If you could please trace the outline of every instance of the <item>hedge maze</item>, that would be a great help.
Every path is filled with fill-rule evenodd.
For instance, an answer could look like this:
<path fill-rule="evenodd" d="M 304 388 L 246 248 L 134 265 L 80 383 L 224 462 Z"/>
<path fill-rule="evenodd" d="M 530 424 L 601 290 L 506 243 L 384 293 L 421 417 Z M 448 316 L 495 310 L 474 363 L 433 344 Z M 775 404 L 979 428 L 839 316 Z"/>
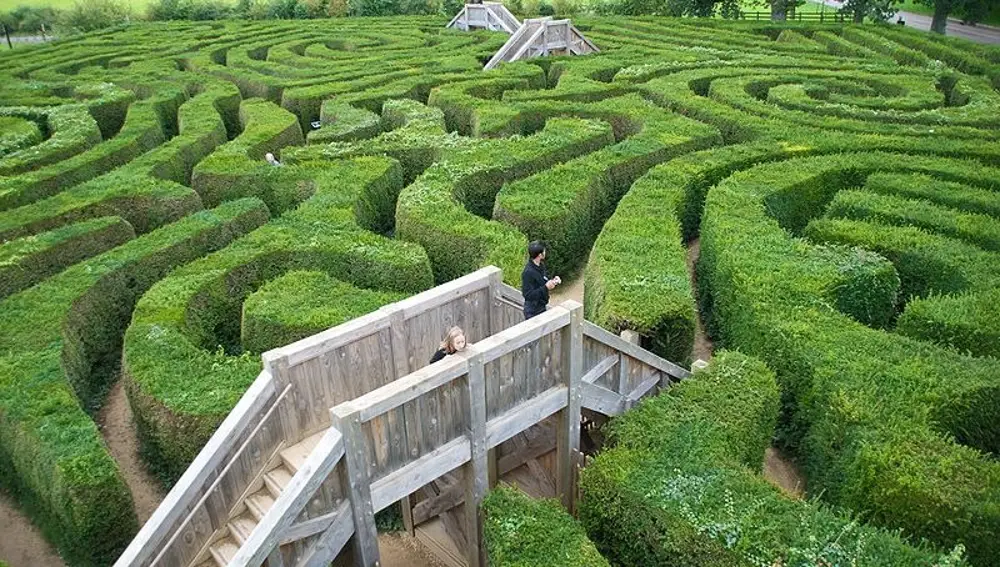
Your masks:
<path fill-rule="evenodd" d="M 796 26 L 646 19 L 596 19 L 577 22 L 603 53 L 589 57 L 544 59 L 480 71 L 507 36 L 446 30 L 440 18 L 397 18 L 314 21 L 144 24 L 0 54 L 0 479 L 72 565 L 106 565 L 138 529 L 129 490 L 93 419 L 111 383 L 124 380 L 148 463 L 167 482 L 177 478 L 260 369 L 259 353 L 491 263 L 516 283 L 529 239 L 548 240 L 553 272 L 586 278 L 585 316 L 610 330 L 636 329 L 644 345 L 672 361 L 688 364 L 699 310 L 717 344 L 733 350 L 677 392 L 648 403 L 614 429 L 617 446 L 600 456 L 583 482 L 583 524 L 612 565 L 837 565 L 850 558 L 872 565 L 946 565 L 1000 566 L 1000 221 L 1000 50 L 892 27 Z M 774 435 L 797 459 L 822 505 L 790 502 L 758 477 L 762 451 Z M 490 529 L 501 535 L 522 515 L 546 517 L 585 564 L 603 564 L 571 521 L 502 493 L 489 504 Z M 491 546 L 509 565 L 521 565 L 546 543 L 530 539 L 524 548 Z M 696 291 L 685 266 L 688 244 L 700 243 Z"/>

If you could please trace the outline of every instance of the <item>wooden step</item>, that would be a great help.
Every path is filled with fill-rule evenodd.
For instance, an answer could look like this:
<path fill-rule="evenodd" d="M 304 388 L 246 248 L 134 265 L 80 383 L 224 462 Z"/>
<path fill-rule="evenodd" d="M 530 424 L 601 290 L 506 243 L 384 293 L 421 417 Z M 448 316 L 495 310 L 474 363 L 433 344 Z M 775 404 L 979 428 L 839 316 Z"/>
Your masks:
<path fill-rule="evenodd" d="M 259 522 L 273 505 L 275 501 L 269 490 L 265 488 L 256 492 L 247 498 L 246 503 L 248 509 L 255 519 Z"/>
<path fill-rule="evenodd" d="M 234 558 L 240 548 L 231 536 L 227 536 L 210 545 L 210 552 L 218 567 L 226 567 L 229 563 Z"/>
<path fill-rule="evenodd" d="M 319 442 L 326 431 L 324 430 L 311 436 L 296 444 L 281 451 L 280 455 L 284 463 L 293 474 L 299 470 L 304 463 L 306 459 Z"/>
<path fill-rule="evenodd" d="M 292 479 L 293 474 L 283 465 L 268 472 L 264 475 L 264 481 L 271 493 L 276 497 L 282 492 Z"/>
<path fill-rule="evenodd" d="M 257 521 L 251 513 L 248 511 L 239 515 L 228 523 L 230 533 L 233 537 L 240 545 L 244 544 L 253 530 L 257 525 Z"/>

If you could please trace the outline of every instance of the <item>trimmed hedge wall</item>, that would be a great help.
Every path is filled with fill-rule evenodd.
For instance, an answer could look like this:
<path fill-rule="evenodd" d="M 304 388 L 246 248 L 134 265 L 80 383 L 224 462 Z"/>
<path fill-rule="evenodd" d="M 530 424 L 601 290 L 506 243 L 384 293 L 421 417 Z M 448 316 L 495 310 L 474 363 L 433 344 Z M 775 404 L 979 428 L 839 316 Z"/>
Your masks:
<path fill-rule="evenodd" d="M 180 268 L 151 288 L 137 305 L 124 340 L 123 374 L 146 457 L 165 481 L 176 480 L 260 371 L 259 353 L 244 349 L 240 343 L 241 307 L 245 299 L 265 283 L 288 272 L 305 269 L 320 271 L 357 287 L 404 293 L 420 292 L 434 283 L 427 255 L 418 247 L 370 233 L 359 226 L 354 208 L 367 195 L 397 191 L 402 181 L 399 166 L 386 158 L 359 158 L 347 161 L 268 168 L 315 187 L 313 195 L 295 209 L 239 239 L 223 249 Z M 372 293 L 355 293 L 344 310 L 357 313 L 388 296 Z M 293 312 L 302 309 L 297 305 L 286 305 Z"/>
<path fill-rule="evenodd" d="M 80 408 L 93 408 L 108 384 L 107 374 L 98 370 L 117 349 L 132 307 L 140 294 L 173 268 L 225 244 L 229 239 L 267 220 L 267 211 L 259 201 L 235 201 L 211 211 L 202 211 L 77 265 L 29 289 L 4 299 L 0 306 L 0 473 L 5 488 L 14 493 L 37 524 L 73 565 L 106 565 L 116 558 L 137 528 L 130 494 L 92 419 Z"/>
<path fill-rule="evenodd" d="M 617 565 L 667 566 L 766 565 L 962 565 L 960 548 L 945 557 L 925 548 L 908 546 L 898 535 L 861 524 L 843 512 L 789 497 L 761 477 L 759 472 L 778 417 L 779 393 L 773 373 L 760 361 L 735 352 L 720 351 L 707 368 L 642 404 L 611 423 L 610 438 L 613 448 L 604 451 L 582 472 L 580 518 L 598 548 Z"/>
<path fill-rule="evenodd" d="M 85 259 L 111 249 L 133 238 L 135 234 L 131 226 L 119 217 L 102 217 L 67 226 L 37 235 L 16 239 L 0 244 L 0 298 L 5 297 L 28 287 L 64 269 Z"/>
<path fill-rule="evenodd" d="M 795 258 L 802 245 L 787 234 L 818 214 L 837 190 L 859 184 L 866 171 L 920 172 L 986 189 L 995 186 L 997 176 L 981 165 L 955 160 L 873 152 L 800 159 L 755 167 L 728 178 L 708 193 L 701 230 L 702 254 L 698 277 L 708 285 L 713 326 L 723 341 L 761 356 L 776 370 L 785 394 L 787 413 L 782 436 L 797 448 L 812 485 L 830 501 L 867 515 L 870 521 L 948 546 L 964 543 L 974 564 L 989 565 L 998 555 L 996 534 L 1000 524 L 995 504 L 1000 498 L 1000 467 L 984 453 L 996 450 L 991 432 L 997 410 L 987 402 L 1000 380 L 997 367 L 987 359 L 968 359 L 900 337 L 864 328 L 817 301 L 825 278 L 811 281 Z M 875 229 L 867 243 L 886 245 L 885 234 L 919 234 L 918 229 L 887 227 Z M 985 283 L 992 268 L 975 260 L 967 268 Z M 818 223 L 848 223 L 848 221 L 813 221 L 807 233 L 816 234 Z M 858 230 L 872 230 L 876 225 L 857 223 Z M 903 270 L 908 263 L 896 260 L 897 269 Z M 959 242 L 947 250 L 964 250 Z"/>
<path fill-rule="evenodd" d="M 601 556 L 587 536 L 581 525 L 563 509 L 557 500 L 538 501 L 533 499 L 514 487 L 503 485 L 491 491 L 483 501 L 484 523 L 484 538 L 491 567 L 531 567 L 543 565 L 551 567 L 610 567 L 608 561 Z"/>
<path fill-rule="evenodd" d="M 248 297 L 242 307 L 240 342 L 244 350 L 257 353 L 283 346 L 374 311 L 385 305 L 404 299 L 404 294 L 363 289 L 333 278 L 326 273 L 313 271 L 294 271 L 270 281 Z"/>

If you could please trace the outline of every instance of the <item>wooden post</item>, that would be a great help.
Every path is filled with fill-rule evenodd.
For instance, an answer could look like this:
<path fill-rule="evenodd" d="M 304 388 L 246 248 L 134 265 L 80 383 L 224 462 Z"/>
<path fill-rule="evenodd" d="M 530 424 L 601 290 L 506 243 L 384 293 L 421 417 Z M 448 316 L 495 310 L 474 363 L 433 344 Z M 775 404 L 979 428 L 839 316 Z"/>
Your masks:
<path fill-rule="evenodd" d="M 475 353 L 468 360 L 467 388 L 468 410 L 467 434 L 471 448 L 471 457 L 464 470 L 464 486 L 465 531 L 467 547 L 466 555 L 468 567 L 488 567 L 483 538 L 483 525 L 481 511 L 481 504 L 489 484 L 487 459 L 486 418 L 486 392 L 483 354 Z"/>
<path fill-rule="evenodd" d="M 623 395 L 627 395 L 630 390 L 628 386 L 628 380 L 631 369 L 630 358 L 624 353 L 620 353 L 618 366 L 619 376 L 617 393 Z M 640 341 L 640 335 L 634 331 L 626 329 L 620 333 L 621 338 L 630 343 L 638 345 Z"/>
<path fill-rule="evenodd" d="M 389 327 L 394 373 L 394 379 L 397 380 L 409 374 L 409 352 L 408 343 L 405 332 L 405 321 L 403 310 L 397 308 L 387 313 L 389 320 Z M 415 526 L 413 520 L 413 504 L 411 495 L 406 495 L 399 503 L 404 528 L 411 536 L 415 535 Z M 409 424 L 406 428 L 406 434 L 419 431 L 419 417 L 414 410 L 414 404 L 406 404 L 403 409 L 405 422 Z M 407 438 L 407 455 L 412 441 Z"/>
<path fill-rule="evenodd" d="M 489 275 L 489 331 L 491 336 L 504 331 L 504 319 L 505 307 L 502 298 L 502 272 L 497 271 Z M 489 488 L 494 488 L 498 483 L 500 474 L 498 468 L 497 447 L 488 450 L 487 461 Z"/>
<path fill-rule="evenodd" d="M 345 448 L 344 465 L 341 469 L 342 485 L 345 495 L 349 498 L 355 527 L 353 542 L 355 562 L 358 567 L 377 567 L 380 561 L 377 529 L 375 523 L 368 466 L 368 454 L 361 426 L 360 412 L 352 406 L 350 401 L 331 409 L 333 424 L 342 434 Z"/>
<path fill-rule="evenodd" d="M 562 330 L 562 346 L 564 374 L 568 391 L 568 404 L 559 414 L 557 437 L 557 461 L 556 490 L 566 508 L 571 514 L 575 512 L 576 457 L 575 453 L 579 451 L 580 435 L 581 395 L 581 380 L 583 373 L 583 337 L 582 333 L 583 305 L 574 301 L 567 301 L 561 305 L 570 311 L 570 324 Z"/>

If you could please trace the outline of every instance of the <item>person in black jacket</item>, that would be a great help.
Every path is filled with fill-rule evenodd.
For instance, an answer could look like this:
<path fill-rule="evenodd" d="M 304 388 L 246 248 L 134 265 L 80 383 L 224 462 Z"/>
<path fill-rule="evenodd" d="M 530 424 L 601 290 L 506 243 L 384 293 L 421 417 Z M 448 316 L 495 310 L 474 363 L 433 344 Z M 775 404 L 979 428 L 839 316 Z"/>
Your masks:
<path fill-rule="evenodd" d="M 463 331 L 460 327 L 454 325 L 448 332 L 441 344 L 439 349 L 432 356 L 430 363 L 434 363 L 443 359 L 448 355 L 454 354 L 465 349 L 467 345 L 467 341 Z"/>
<path fill-rule="evenodd" d="M 528 247 L 528 260 L 522 273 L 522 293 L 524 300 L 524 315 L 526 320 L 543 313 L 546 309 L 549 298 L 549 292 L 562 282 L 558 276 L 551 279 L 547 277 L 544 261 L 546 257 L 546 247 L 541 241 L 532 241 Z"/>

